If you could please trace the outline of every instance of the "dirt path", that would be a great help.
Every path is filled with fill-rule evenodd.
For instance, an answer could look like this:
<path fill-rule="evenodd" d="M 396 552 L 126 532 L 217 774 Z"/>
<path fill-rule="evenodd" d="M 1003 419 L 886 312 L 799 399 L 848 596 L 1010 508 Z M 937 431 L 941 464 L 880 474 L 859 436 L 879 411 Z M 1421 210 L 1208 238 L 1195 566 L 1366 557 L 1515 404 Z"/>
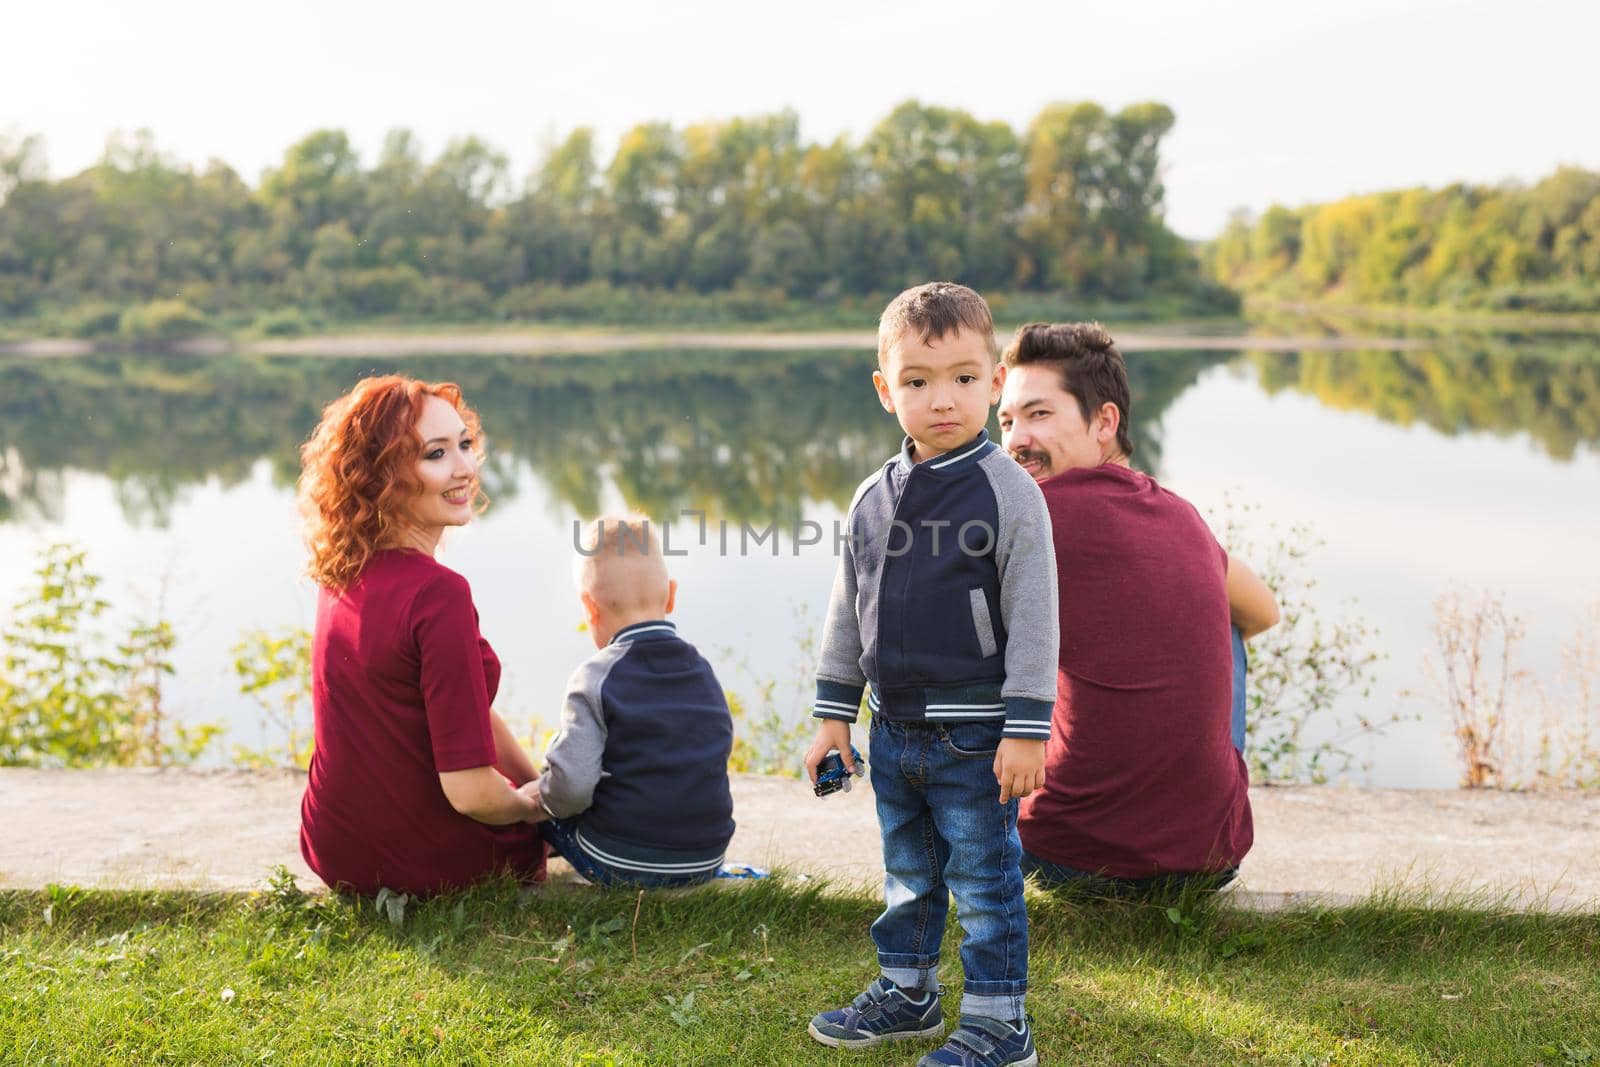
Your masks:
<path fill-rule="evenodd" d="M 1514 794 L 1442 791 L 1362 790 L 1327 787 L 1253 789 L 1257 845 L 1243 865 L 1237 899 L 1264 908 L 1310 897 L 1338 904 L 1392 886 L 1468 895 L 1520 907 L 1589 908 L 1600 906 L 1600 794 Z M 303 775 L 293 772 L 150 770 L 40 771 L 0 768 L 0 888 L 36 888 L 51 883 L 128 887 L 249 888 L 276 864 L 286 864 L 308 887 L 317 884 L 298 854 L 296 836 Z M 817 800 L 799 780 L 737 775 L 734 781 L 737 832 L 729 856 L 734 859 L 823 876 L 842 883 L 876 884 L 882 875 L 870 790 Z"/>
<path fill-rule="evenodd" d="M 781 331 L 777 332 L 518 330 L 514 329 L 344 334 L 234 342 L 217 339 L 202 339 L 173 345 L 175 351 L 196 355 L 229 354 L 392 358 L 447 355 L 524 355 L 615 352 L 644 349 L 802 350 L 807 349 L 876 350 L 876 334 L 856 331 Z M 1124 352 L 1183 350 L 1231 350 L 1282 351 L 1416 348 L 1424 343 L 1415 339 L 1301 335 L 1286 337 L 1116 330 L 1117 346 Z M 68 339 L 44 339 L 0 344 L 0 354 L 46 357 L 82 356 L 97 351 L 94 342 Z"/>

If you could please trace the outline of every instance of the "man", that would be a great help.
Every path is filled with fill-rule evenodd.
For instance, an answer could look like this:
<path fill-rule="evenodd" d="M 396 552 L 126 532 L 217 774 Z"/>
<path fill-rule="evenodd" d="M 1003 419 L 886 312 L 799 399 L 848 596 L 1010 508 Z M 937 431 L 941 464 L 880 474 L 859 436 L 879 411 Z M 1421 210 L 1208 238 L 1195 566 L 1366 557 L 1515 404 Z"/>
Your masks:
<path fill-rule="evenodd" d="M 1006 373 L 999 411 L 1003 445 L 1041 485 L 1050 513 L 1057 560 L 1061 622 L 1058 687 L 1043 788 L 1024 799 L 1019 819 L 1024 871 L 1050 884 L 1076 884 L 1115 891 L 1139 891 L 1163 883 L 1195 879 L 1218 885 L 1230 880 L 1254 839 L 1242 745 L 1242 642 L 1278 622 L 1273 594 L 1243 563 L 1229 558 L 1191 504 L 1131 468 L 1130 397 L 1125 363 L 1106 331 L 1096 324 L 1033 324 L 1021 328 L 1004 353 Z M 1239 653 L 1240 685 L 1235 693 L 1234 650 Z"/>

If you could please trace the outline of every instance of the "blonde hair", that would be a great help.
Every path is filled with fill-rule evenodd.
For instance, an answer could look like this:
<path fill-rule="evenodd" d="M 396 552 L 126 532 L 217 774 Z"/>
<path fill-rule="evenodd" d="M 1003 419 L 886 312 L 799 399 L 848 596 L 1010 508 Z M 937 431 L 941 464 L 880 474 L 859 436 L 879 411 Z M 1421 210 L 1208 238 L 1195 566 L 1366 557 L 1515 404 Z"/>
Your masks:
<path fill-rule="evenodd" d="M 669 578 L 660 546 L 648 517 L 637 514 L 600 515 L 584 527 L 577 541 L 578 553 L 574 561 L 574 580 L 580 592 L 588 593 L 602 610 L 613 613 L 661 609 L 669 594 Z"/>

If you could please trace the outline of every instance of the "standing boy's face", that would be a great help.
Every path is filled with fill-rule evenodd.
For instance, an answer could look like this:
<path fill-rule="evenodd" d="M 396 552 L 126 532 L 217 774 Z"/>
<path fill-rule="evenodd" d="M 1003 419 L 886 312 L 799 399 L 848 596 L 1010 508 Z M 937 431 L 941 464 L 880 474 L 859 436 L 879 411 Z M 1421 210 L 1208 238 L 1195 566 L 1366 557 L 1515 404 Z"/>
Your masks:
<path fill-rule="evenodd" d="M 889 346 L 880 369 L 872 375 L 882 406 L 896 415 L 904 431 L 914 440 L 916 462 L 925 461 L 968 442 L 985 426 L 990 408 L 999 396 L 1005 370 L 995 359 L 985 338 L 976 332 L 964 329 L 924 343 L 909 330 Z"/>

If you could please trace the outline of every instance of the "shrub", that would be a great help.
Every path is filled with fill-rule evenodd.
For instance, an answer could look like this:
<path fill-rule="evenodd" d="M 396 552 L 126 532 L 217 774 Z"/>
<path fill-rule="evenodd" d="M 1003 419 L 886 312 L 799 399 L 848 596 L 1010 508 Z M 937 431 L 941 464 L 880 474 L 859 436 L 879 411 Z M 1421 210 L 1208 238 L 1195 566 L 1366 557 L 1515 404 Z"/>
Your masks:
<path fill-rule="evenodd" d="M 118 331 L 125 339 L 143 342 L 165 342 L 185 339 L 203 335 L 211 330 L 208 321 L 199 310 L 183 300 L 169 299 L 129 307 L 121 314 Z"/>
<path fill-rule="evenodd" d="M 1502 286 L 1488 291 L 1482 297 L 1482 304 L 1490 310 L 1553 313 L 1575 313 L 1600 311 L 1600 287 L 1592 283 L 1575 280 Z"/>
<path fill-rule="evenodd" d="M 744 288 L 708 293 L 613 285 L 604 281 L 593 281 L 575 286 L 527 285 L 510 290 L 497 303 L 503 318 L 598 325 L 710 326 L 803 321 L 806 315 L 819 315 L 819 310 L 806 301 L 788 301 L 780 290 Z"/>
<path fill-rule="evenodd" d="M 119 305 L 101 302 L 90 302 L 74 308 L 64 316 L 64 331 L 74 338 L 87 339 L 115 336 L 120 330 L 124 309 Z"/>
<path fill-rule="evenodd" d="M 493 302 L 485 287 L 476 281 L 441 277 L 427 277 L 419 283 L 415 304 L 403 310 L 410 312 L 418 312 L 432 319 L 449 321 L 477 320 L 493 316 Z"/>
<path fill-rule="evenodd" d="M 407 265 L 371 268 L 336 276 L 338 303 L 356 316 L 382 315 L 402 311 L 414 306 L 423 284 L 422 279 L 415 269 Z"/>
<path fill-rule="evenodd" d="M 222 728 L 209 722 L 192 727 L 173 722 L 163 705 L 161 682 L 174 671 L 169 658 L 175 640 L 170 624 L 162 619 L 134 625 L 122 642 L 111 644 L 93 626 L 110 605 L 96 594 L 102 579 L 88 570 L 85 552 L 59 543 L 45 549 L 35 574 L 40 584 L 16 605 L 11 619 L 0 634 L 0 764 L 13 766 L 68 767 L 186 763 L 195 760 Z M 168 725 L 175 736 L 167 739 Z"/>
<path fill-rule="evenodd" d="M 1252 639 L 1246 716 L 1247 738 L 1245 755 L 1254 777 L 1270 781 L 1324 781 L 1351 768 L 1355 756 L 1349 746 L 1357 737 L 1378 735 L 1402 718 L 1398 711 L 1379 716 L 1360 714 L 1347 718 L 1333 712 L 1340 698 L 1351 692 L 1367 697 L 1379 655 L 1369 647 L 1378 634 L 1366 621 L 1353 615 L 1329 620 L 1311 595 L 1318 583 L 1305 560 L 1323 543 L 1302 523 L 1283 528 L 1271 521 L 1261 542 L 1247 533 L 1244 519 L 1258 509 L 1226 500 L 1220 514 L 1211 516 L 1218 538 L 1230 553 L 1249 565 L 1273 591 L 1280 607 L 1280 624 Z M 1313 723 L 1327 726 L 1327 736 L 1315 743 L 1306 738 L 1306 729 Z"/>
<path fill-rule="evenodd" d="M 1486 593 L 1478 602 L 1465 603 L 1458 593 L 1446 593 L 1434 601 L 1438 660 L 1428 657 L 1424 667 L 1450 710 L 1462 766 L 1461 786 L 1471 788 L 1502 786 L 1508 783 L 1507 751 L 1510 717 L 1530 676 L 1516 664 L 1516 650 L 1526 632 L 1523 621 L 1506 610 L 1502 597 Z"/>
<path fill-rule="evenodd" d="M 282 744 L 268 743 L 259 749 L 235 745 L 231 760 L 237 765 L 254 767 L 281 766 L 309 767 L 313 741 L 312 731 L 303 720 L 302 710 L 310 704 L 311 634 L 303 628 L 291 628 L 276 634 L 264 630 L 247 633 L 233 646 L 233 669 L 239 681 L 239 693 L 251 697 L 258 707 L 263 734 L 275 735 Z"/>
<path fill-rule="evenodd" d="M 312 324 L 301 309 L 291 306 L 264 312 L 257 316 L 253 324 L 254 331 L 266 337 L 286 337 L 303 335 L 312 328 Z"/>
<path fill-rule="evenodd" d="M 1487 591 L 1471 597 L 1453 589 L 1434 601 L 1436 648 L 1424 658 L 1424 668 L 1438 698 L 1450 712 L 1455 733 L 1463 787 L 1505 789 L 1600 788 L 1600 603 L 1595 603 L 1579 621 L 1572 641 L 1562 646 L 1562 668 L 1555 682 L 1535 677 L 1522 663 L 1519 649 L 1526 636 L 1526 622 L 1507 607 L 1503 594 Z"/>

